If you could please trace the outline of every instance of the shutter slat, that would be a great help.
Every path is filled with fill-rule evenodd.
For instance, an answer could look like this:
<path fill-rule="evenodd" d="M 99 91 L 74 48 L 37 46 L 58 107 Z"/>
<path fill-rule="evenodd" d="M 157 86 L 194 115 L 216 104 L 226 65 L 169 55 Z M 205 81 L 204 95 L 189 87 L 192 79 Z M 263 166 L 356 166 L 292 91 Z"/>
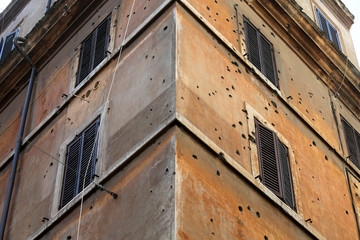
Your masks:
<path fill-rule="evenodd" d="M 247 46 L 248 57 L 251 63 L 255 65 L 259 70 L 261 70 L 260 55 L 258 43 L 257 31 L 249 22 L 245 21 L 246 36 L 246 40 Z"/>
<path fill-rule="evenodd" d="M 344 131 L 345 138 L 348 150 L 350 160 L 358 167 L 359 167 L 359 165 L 356 147 L 355 137 L 353 127 L 348 124 L 346 120 L 342 119 L 342 123 Z"/>
<path fill-rule="evenodd" d="M 67 158 L 65 166 L 65 170 L 63 184 L 63 189 L 61 202 L 60 207 L 63 207 L 75 197 L 77 193 L 77 185 L 76 185 L 80 159 L 81 143 L 81 139 L 79 136 L 72 144 L 68 146 Z"/>
<path fill-rule="evenodd" d="M 293 209 L 295 210 L 295 204 L 294 197 L 293 188 L 289 158 L 288 148 L 277 138 L 277 143 L 279 160 L 281 172 L 281 176 L 283 189 L 283 199 L 285 203 Z"/>
<path fill-rule="evenodd" d="M 329 39 L 329 34 L 327 26 L 327 21 L 320 11 L 317 8 L 317 13 L 320 27 L 321 29 L 325 34 Z"/>
<path fill-rule="evenodd" d="M 274 133 L 270 130 L 266 128 L 259 123 L 257 123 L 258 129 L 260 160 L 262 168 L 262 180 L 265 186 L 266 186 L 277 195 L 281 196 L 280 180 L 279 171 L 279 167 L 276 159 L 276 155 L 274 137 Z"/>
<path fill-rule="evenodd" d="M 340 44 L 338 40 L 338 35 L 336 29 L 331 25 L 329 25 L 330 31 L 331 41 L 334 42 L 334 43 L 340 50 Z"/>

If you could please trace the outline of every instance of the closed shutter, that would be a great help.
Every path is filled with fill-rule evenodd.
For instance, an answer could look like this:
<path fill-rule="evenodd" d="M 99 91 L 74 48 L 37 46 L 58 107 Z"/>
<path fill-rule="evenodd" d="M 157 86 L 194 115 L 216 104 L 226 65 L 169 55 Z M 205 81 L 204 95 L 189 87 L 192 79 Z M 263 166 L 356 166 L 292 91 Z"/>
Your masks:
<path fill-rule="evenodd" d="M 293 209 L 295 210 L 295 206 L 296 208 L 294 197 L 292 180 L 291 171 L 288 148 L 277 138 L 277 144 L 278 154 L 281 172 L 282 185 L 283 193 L 283 199 L 285 203 Z"/>
<path fill-rule="evenodd" d="M 275 65 L 274 56 L 273 45 L 261 34 L 259 30 L 257 30 L 245 17 L 244 21 L 245 27 L 246 42 L 248 58 L 253 65 L 263 73 L 265 77 L 277 87 L 279 87 L 278 84 Z"/>
<path fill-rule="evenodd" d="M 345 138 L 348 150 L 350 160 L 358 167 L 360 167 L 358 159 L 357 149 L 358 147 L 356 143 L 354 131 L 352 127 L 345 119 L 342 119 L 342 123 L 344 131 Z"/>
<path fill-rule="evenodd" d="M 259 47 L 257 33 L 257 31 L 249 22 L 245 21 L 246 40 L 247 46 L 248 57 L 251 63 L 255 65 L 255 67 L 261 70 L 260 52 Z"/>
<path fill-rule="evenodd" d="M 273 55 L 273 49 L 272 44 L 271 44 L 262 36 L 261 36 L 262 62 L 262 71 L 265 76 L 278 88 L 276 79 L 274 62 Z"/>
<path fill-rule="evenodd" d="M 99 25 L 97 29 L 96 40 L 95 52 L 94 59 L 94 64 L 93 68 L 95 68 L 98 64 L 102 62 L 103 59 L 105 59 L 109 41 L 110 17 L 109 19 L 109 17 Z"/>
<path fill-rule="evenodd" d="M 12 32 L 6 36 L 4 41 L 1 53 L 1 62 L 8 56 L 13 49 L 14 48 L 13 41 L 16 36 L 17 36 L 18 32 L 18 30 Z"/>
<path fill-rule="evenodd" d="M 104 59 L 105 59 L 109 41 L 110 37 L 109 36 L 110 24 L 111 20 L 110 15 L 82 42 L 81 53 L 80 51 L 79 69 L 76 83 L 75 87 L 87 77 L 94 68 Z"/>
<path fill-rule="evenodd" d="M 66 163 L 65 166 L 65 170 L 63 184 L 62 194 L 60 208 L 64 206 L 69 202 L 76 196 L 77 192 L 77 188 L 79 167 L 81 152 L 81 148 L 82 138 L 78 137 L 75 141 L 68 146 Z"/>
<path fill-rule="evenodd" d="M 80 136 L 75 139 L 67 148 L 67 157 L 65 167 L 63 183 L 62 192 L 60 203 L 60 208 L 61 208 L 71 201 L 74 197 L 93 181 L 97 151 L 97 135 L 99 124 L 99 119 L 98 119 L 82 132 Z"/>
<path fill-rule="evenodd" d="M 276 156 L 274 133 L 268 129 L 258 122 L 256 122 L 257 130 L 258 135 L 257 138 L 259 142 L 258 148 L 259 154 L 259 158 L 261 169 L 261 177 L 263 184 L 269 188 L 273 192 L 278 196 L 281 197 L 281 189 L 280 180 L 279 167 Z"/>
<path fill-rule="evenodd" d="M 76 85 L 77 86 L 91 71 L 92 64 L 93 40 L 93 33 L 92 33 L 83 41 L 81 51 L 80 62 L 79 66 L 80 66 L 78 75 L 78 79 Z"/>
<path fill-rule="evenodd" d="M 89 185 L 92 182 L 93 178 L 96 155 L 96 149 L 97 145 L 95 141 L 96 139 L 97 132 L 99 120 L 95 122 L 83 132 L 83 145 L 81 163 L 81 167 L 79 183 L 79 192 L 81 192 L 83 188 L 84 182 L 85 179 L 85 187 Z M 85 175 L 86 172 L 86 177 Z"/>

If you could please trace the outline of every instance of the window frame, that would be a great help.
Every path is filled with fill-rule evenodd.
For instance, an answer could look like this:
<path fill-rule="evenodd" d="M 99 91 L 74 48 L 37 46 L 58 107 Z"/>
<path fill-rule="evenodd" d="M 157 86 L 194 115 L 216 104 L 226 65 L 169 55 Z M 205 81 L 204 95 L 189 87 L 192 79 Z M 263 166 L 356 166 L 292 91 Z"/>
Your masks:
<path fill-rule="evenodd" d="M 111 13 L 101 21 L 93 31 L 89 34 L 85 38 L 81 43 L 78 66 L 76 75 L 75 84 L 75 88 L 81 84 L 90 74 L 96 67 L 100 65 L 100 63 L 106 59 L 107 52 L 109 48 L 111 39 L 110 32 L 111 34 L 111 28 L 110 30 L 111 22 L 111 18 L 112 14 Z M 103 56 L 101 61 L 99 61 L 95 66 L 94 64 L 97 51 L 96 47 L 99 39 L 97 37 L 99 28 L 106 23 L 106 29 L 104 42 L 104 56 Z M 88 57 L 89 57 L 88 69 L 83 69 L 82 66 L 83 65 L 85 50 L 84 52 L 85 43 L 89 40 L 91 40 L 91 45 L 90 52 Z M 82 75 L 82 72 L 86 70 L 86 75 Z"/>
<path fill-rule="evenodd" d="M 250 62 L 269 80 L 276 88 L 280 89 L 279 87 L 279 83 L 277 73 L 277 69 L 276 64 L 273 44 L 266 38 L 264 34 L 261 33 L 259 29 L 254 26 L 247 17 L 243 16 L 244 27 L 246 46 L 247 56 Z M 260 66 L 256 66 L 257 64 L 253 62 L 253 56 L 251 52 L 250 40 L 249 39 L 249 27 L 253 28 L 256 32 L 256 42 L 258 50 L 258 54 Z M 269 74 L 267 74 L 266 66 L 264 62 L 266 62 L 264 55 L 264 45 L 261 40 L 262 40 L 269 45 L 269 51 L 270 49 L 271 58 L 270 56 L 272 67 L 272 76 L 273 80 L 271 79 Z"/>
<path fill-rule="evenodd" d="M 340 40 L 339 36 L 338 31 L 330 22 L 320 10 L 316 7 L 315 8 L 316 14 L 319 27 L 320 27 L 321 31 L 325 33 L 325 34 L 332 43 L 341 51 L 342 51 Z M 321 18 L 324 19 L 326 26 L 326 32 L 324 29 Z M 333 39 L 334 37 L 331 33 L 331 29 L 334 31 L 336 39 L 335 40 Z"/>
<path fill-rule="evenodd" d="M 296 204 L 295 191 L 291 167 L 289 149 L 287 145 L 282 142 L 276 133 L 267 127 L 263 124 L 256 118 L 254 118 L 255 125 L 256 145 L 257 149 L 260 177 L 260 181 L 272 192 L 278 197 L 287 205 L 296 212 L 297 210 Z M 272 142 L 270 142 L 273 147 L 274 152 L 273 155 L 275 157 L 274 161 L 276 165 L 278 190 L 274 188 L 273 182 L 269 183 L 265 182 L 267 178 L 263 175 L 265 174 L 263 152 L 261 148 L 261 143 L 260 128 L 264 128 L 264 130 L 268 131 L 272 136 Z M 283 145 L 287 149 L 286 156 L 286 166 L 283 166 L 283 163 L 280 158 L 280 146 L 279 144 Z M 289 183 L 290 189 L 290 193 L 285 191 L 286 187 L 284 186 Z M 285 168 L 288 172 L 288 179 L 285 179 Z M 291 200 L 287 199 L 285 194 L 291 194 Z M 269 173 L 269 178 L 271 178 L 274 173 L 274 172 Z M 272 164 L 269 161 L 267 164 L 268 165 Z M 273 171 L 274 169 L 270 170 Z M 269 148 L 266 149 L 269 150 Z"/>
<path fill-rule="evenodd" d="M 5 45 L 6 47 L 6 41 L 8 37 L 9 37 L 13 34 L 15 34 L 13 39 L 18 36 L 19 32 L 19 28 L 17 28 L 17 29 L 13 31 L 8 34 L 3 38 L 1 39 L 2 43 L 0 47 L 1 47 L 0 52 L 0 63 L 3 62 L 12 51 L 15 47 L 13 42 L 12 42 L 10 51 L 9 52 L 5 57 L 3 56 Z"/>
<path fill-rule="evenodd" d="M 78 194 L 68 203 L 63 207 L 59 208 L 61 201 L 62 190 L 64 174 L 64 170 L 65 166 L 67 149 L 70 143 L 71 143 L 92 123 L 99 118 L 100 122 L 98 129 L 98 137 L 96 149 L 96 157 L 97 161 L 94 172 L 96 177 L 94 180 L 95 182 L 98 177 L 101 177 L 103 170 L 103 159 L 105 152 L 105 131 L 107 119 L 107 111 L 109 107 L 109 102 L 106 102 L 91 115 L 87 120 L 82 123 L 80 127 L 61 144 L 59 148 L 59 159 L 62 163 L 57 164 L 57 168 L 55 184 L 54 189 L 53 201 L 51 209 L 51 218 L 59 214 L 61 215 L 69 209 L 79 201 L 82 194 Z M 95 184 L 90 184 L 83 190 L 85 195 L 95 188 Z"/>

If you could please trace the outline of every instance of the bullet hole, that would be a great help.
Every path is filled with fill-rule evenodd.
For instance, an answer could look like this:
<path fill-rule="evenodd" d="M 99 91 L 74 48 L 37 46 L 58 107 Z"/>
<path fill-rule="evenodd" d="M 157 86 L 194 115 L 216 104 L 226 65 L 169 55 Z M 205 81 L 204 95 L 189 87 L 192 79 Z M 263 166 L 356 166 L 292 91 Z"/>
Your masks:
<path fill-rule="evenodd" d="M 182 100 L 185 100 L 183 99 L 185 98 L 181 97 Z"/>
<path fill-rule="evenodd" d="M 346 213 L 348 216 L 349 213 L 346 209 Z"/>
<path fill-rule="evenodd" d="M 197 160 L 199 158 L 195 155 L 192 155 L 193 158 Z"/>
<path fill-rule="evenodd" d="M 93 88 L 95 90 L 99 87 L 100 83 L 98 80 L 94 85 Z"/>
<path fill-rule="evenodd" d="M 166 80 L 164 78 L 162 82 L 165 83 Z"/>
<path fill-rule="evenodd" d="M 212 235 L 215 235 L 214 231 L 213 233 L 212 231 Z"/>
<path fill-rule="evenodd" d="M 216 131 L 217 131 L 217 128 L 213 129 Z"/>
<path fill-rule="evenodd" d="M 238 206 L 239 211 L 242 212 L 243 210 L 242 206 Z"/>
<path fill-rule="evenodd" d="M 265 110 L 268 110 L 267 106 L 266 108 L 265 106 Z"/>
<path fill-rule="evenodd" d="M 243 125 L 241 121 L 237 122 L 240 124 L 238 125 Z"/>
<path fill-rule="evenodd" d="M 150 81 L 152 81 L 152 78 L 150 78 Z"/>
<path fill-rule="evenodd" d="M 145 58 L 146 60 L 148 57 L 148 55 L 146 55 Z"/>
<path fill-rule="evenodd" d="M 227 91 L 229 91 L 229 88 L 226 88 Z"/>
<path fill-rule="evenodd" d="M 275 112 L 276 114 L 280 114 L 279 113 L 276 109 Z"/>
<path fill-rule="evenodd" d="M 229 22 L 229 20 L 230 19 L 226 18 L 226 21 Z"/>
<path fill-rule="evenodd" d="M 314 146 L 316 146 L 316 142 L 314 141 L 312 142 Z"/>
<path fill-rule="evenodd" d="M 217 169 L 216 175 L 217 173 L 217 176 L 220 176 L 220 173 Z"/>
<path fill-rule="evenodd" d="M 213 219 L 211 217 L 210 221 L 213 222 Z"/>
<path fill-rule="evenodd" d="M 150 190 L 149 192 L 152 193 L 154 191 Z"/>
<path fill-rule="evenodd" d="M 52 163 L 51 161 L 50 166 L 53 166 L 53 162 Z"/>
<path fill-rule="evenodd" d="M 150 112 L 151 111 L 154 109 L 150 108 Z"/>
<path fill-rule="evenodd" d="M 231 127 L 236 128 L 236 125 L 234 124 L 231 125 L 233 126 Z"/>
<path fill-rule="evenodd" d="M 199 96 L 198 98 L 197 96 L 197 100 L 200 100 Z"/>
<path fill-rule="evenodd" d="M 237 67 L 239 67 L 238 63 L 235 61 L 231 61 L 231 63 Z"/>
<path fill-rule="evenodd" d="M 165 173 L 168 173 L 169 171 L 169 169 L 167 167 L 165 170 Z"/>
<path fill-rule="evenodd" d="M 144 7 L 144 9 L 145 11 L 147 7 Z"/>
<path fill-rule="evenodd" d="M 219 140 L 221 140 L 221 137 L 218 137 Z"/>
<path fill-rule="evenodd" d="M 154 57 L 156 56 L 152 56 L 152 59 L 156 58 Z"/>
<path fill-rule="evenodd" d="M 272 105 L 276 108 L 277 108 L 277 104 L 273 101 L 271 101 Z"/>
<path fill-rule="evenodd" d="M 166 209 L 162 209 L 162 212 L 166 211 L 164 210 Z"/>
<path fill-rule="evenodd" d="M 229 97 L 232 98 L 232 95 L 229 94 Z"/>
<path fill-rule="evenodd" d="M 236 150 L 236 154 L 240 156 L 240 151 L 238 150 Z"/>
<path fill-rule="evenodd" d="M 273 123 L 270 124 L 275 127 L 276 125 Z"/>
<path fill-rule="evenodd" d="M 328 158 L 326 154 L 325 156 L 325 160 L 328 160 Z"/>
<path fill-rule="evenodd" d="M 224 79 L 223 75 L 222 77 L 221 75 L 221 79 Z"/>
<path fill-rule="evenodd" d="M 312 121 L 315 121 L 314 117 L 313 119 L 312 117 Z"/>
<path fill-rule="evenodd" d="M 210 10 L 209 6 L 207 6 L 207 10 Z"/>
<path fill-rule="evenodd" d="M 265 234 L 264 236 L 264 239 L 267 240 L 268 240 L 268 238 Z"/>
<path fill-rule="evenodd" d="M 195 86 L 198 88 L 199 88 L 199 86 Z"/>
<path fill-rule="evenodd" d="M 232 89 L 235 90 L 235 88 L 232 84 Z"/>
<path fill-rule="evenodd" d="M 167 30 L 168 26 L 165 26 L 163 30 L 165 30 L 163 31 Z"/>
<path fill-rule="evenodd" d="M 287 99 L 293 99 L 293 97 L 292 96 L 288 96 Z"/>
<path fill-rule="evenodd" d="M 314 179 L 314 176 L 311 177 Z"/>
<path fill-rule="evenodd" d="M 89 208 L 91 210 L 93 208 L 92 204 Z"/>
<path fill-rule="evenodd" d="M 171 185 L 170 188 L 171 189 L 174 187 Z"/>
<path fill-rule="evenodd" d="M 209 96 L 212 96 L 210 95 L 212 94 L 208 93 Z"/>
<path fill-rule="evenodd" d="M 306 108 L 306 112 L 309 113 L 309 112 Z"/>
<path fill-rule="evenodd" d="M 53 133 L 54 129 L 50 129 L 52 130 L 49 132 Z"/>
<path fill-rule="evenodd" d="M 256 215 L 259 219 L 260 217 L 260 213 L 258 212 L 256 212 Z"/>
<path fill-rule="evenodd" d="M 318 201 L 321 201 L 319 200 L 321 199 L 317 198 Z"/>
<path fill-rule="evenodd" d="M 247 206 L 247 208 L 250 212 L 251 211 L 251 207 L 249 206 Z"/>
<path fill-rule="evenodd" d="M 85 95 L 87 97 L 89 97 L 91 93 L 91 90 L 88 90 Z"/>
<path fill-rule="evenodd" d="M 68 236 L 67 237 L 68 240 L 72 238 L 72 236 L 70 235 Z"/>
<path fill-rule="evenodd" d="M 246 139 L 246 138 L 245 134 L 242 134 L 242 138 Z"/>

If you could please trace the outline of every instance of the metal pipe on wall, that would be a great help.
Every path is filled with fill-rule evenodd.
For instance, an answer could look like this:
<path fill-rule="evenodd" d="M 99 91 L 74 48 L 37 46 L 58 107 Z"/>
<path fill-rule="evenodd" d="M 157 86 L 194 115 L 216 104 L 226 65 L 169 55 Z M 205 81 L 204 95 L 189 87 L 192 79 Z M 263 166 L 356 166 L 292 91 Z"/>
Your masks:
<path fill-rule="evenodd" d="M 18 161 L 20 150 L 22 143 L 24 128 L 25 128 L 26 118 L 30 102 L 36 71 L 35 67 L 30 58 L 26 54 L 20 47 L 18 41 L 25 43 L 26 39 L 17 36 L 14 40 L 14 44 L 16 48 L 31 66 L 31 74 L 29 83 L 26 95 L 24 106 L 22 112 L 21 121 L 18 133 L 15 151 L 13 158 L 12 167 L 8 187 L 6 197 L 2 214 L 0 229 L 0 240 L 3 240 L 6 223 L 10 204 L 11 197 L 13 189 Z"/>

